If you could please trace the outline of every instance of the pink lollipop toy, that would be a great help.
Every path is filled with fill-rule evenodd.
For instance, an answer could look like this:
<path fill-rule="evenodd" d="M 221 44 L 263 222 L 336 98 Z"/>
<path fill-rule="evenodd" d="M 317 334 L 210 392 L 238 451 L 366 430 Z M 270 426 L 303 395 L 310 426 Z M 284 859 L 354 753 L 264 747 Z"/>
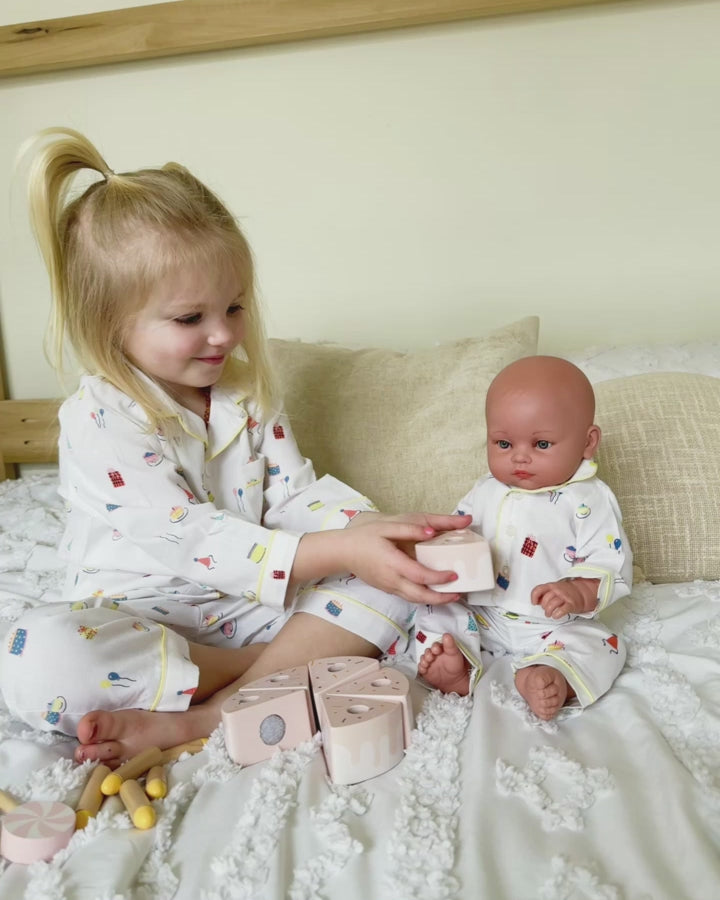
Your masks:
<path fill-rule="evenodd" d="M 55 801 L 31 801 L 19 804 L 10 796 L 0 790 L 0 809 L 5 813 L 0 824 L 0 854 L 11 862 L 27 864 L 40 860 L 49 860 L 60 850 L 67 846 L 75 830 L 76 818 L 75 811 L 65 804 Z"/>

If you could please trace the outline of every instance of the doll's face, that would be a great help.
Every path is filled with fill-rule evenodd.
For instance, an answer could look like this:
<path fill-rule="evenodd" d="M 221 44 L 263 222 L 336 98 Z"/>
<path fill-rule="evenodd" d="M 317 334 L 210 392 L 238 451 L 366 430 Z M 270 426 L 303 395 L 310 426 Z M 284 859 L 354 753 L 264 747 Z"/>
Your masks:
<path fill-rule="evenodd" d="M 489 468 L 494 477 L 507 485 L 528 490 L 541 489 L 563 484 L 571 478 L 583 459 L 592 459 L 600 439 L 600 429 L 593 424 L 594 400 L 591 387 L 580 370 L 563 360 L 552 357 L 530 357 L 512 364 L 499 374 L 489 389 L 486 404 Z"/>

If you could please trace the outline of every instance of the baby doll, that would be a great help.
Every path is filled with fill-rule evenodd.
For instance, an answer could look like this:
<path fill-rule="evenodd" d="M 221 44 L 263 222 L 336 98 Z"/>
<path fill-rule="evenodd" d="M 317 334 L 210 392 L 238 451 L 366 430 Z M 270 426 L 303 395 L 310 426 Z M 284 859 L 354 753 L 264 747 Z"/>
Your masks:
<path fill-rule="evenodd" d="M 623 667 L 626 652 L 620 642 L 598 619 L 598 613 L 631 590 L 632 555 L 622 528 L 618 503 L 609 487 L 596 476 L 597 466 L 593 459 L 601 438 L 600 428 L 594 423 L 595 401 L 591 383 L 577 367 L 559 357 L 537 356 L 520 359 L 502 370 L 490 385 L 486 400 L 488 475 L 479 479 L 457 508 L 473 516 L 473 526 L 491 543 L 496 584 L 491 590 L 468 593 L 466 601 L 424 609 L 415 616 L 415 638 L 419 655 L 418 674 L 443 692 L 469 693 L 481 673 L 480 651 L 511 656 L 516 687 L 533 712 L 542 719 L 552 719 L 568 701 L 585 708 L 608 690 Z"/>

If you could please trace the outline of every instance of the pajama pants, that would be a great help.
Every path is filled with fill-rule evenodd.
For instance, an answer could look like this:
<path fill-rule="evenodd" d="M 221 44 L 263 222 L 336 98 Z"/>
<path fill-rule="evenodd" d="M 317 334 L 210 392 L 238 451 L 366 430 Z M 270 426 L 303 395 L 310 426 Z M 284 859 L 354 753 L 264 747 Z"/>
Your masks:
<path fill-rule="evenodd" d="M 270 641 L 294 612 L 311 613 L 375 644 L 383 652 L 402 652 L 408 645 L 413 606 L 402 599 L 370 587 L 352 575 L 324 580 L 300 591 L 291 608 L 280 613 L 244 598 L 216 595 L 164 593 L 155 586 L 143 597 L 123 595 L 123 599 L 102 597 L 83 603 L 53 603 L 32 609 L 20 617 L 11 629 L 6 646 L 0 649 L 0 683 L 9 711 L 33 727 L 76 735 L 78 721 L 93 709 L 115 710 L 133 708 L 162 711 L 186 711 L 199 682 L 199 670 L 190 658 L 188 641 L 229 648 Z"/>
<path fill-rule="evenodd" d="M 623 643 L 598 620 L 570 615 L 559 621 L 543 617 L 531 618 L 508 612 L 498 607 L 479 607 L 462 602 L 418 609 L 415 619 L 415 654 L 417 658 L 446 632 L 451 634 L 471 666 L 470 683 L 471 691 L 482 671 L 481 651 L 487 651 L 493 656 L 511 656 L 513 671 L 533 665 L 546 665 L 558 670 L 575 692 L 580 706 L 589 706 L 609 689 L 623 668 L 626 652 Z"/>

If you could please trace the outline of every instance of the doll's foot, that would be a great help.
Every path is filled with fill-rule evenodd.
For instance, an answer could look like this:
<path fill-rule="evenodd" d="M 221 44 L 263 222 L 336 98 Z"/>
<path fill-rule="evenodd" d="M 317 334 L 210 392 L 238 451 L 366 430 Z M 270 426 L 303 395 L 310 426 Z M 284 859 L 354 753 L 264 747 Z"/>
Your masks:
<path fill-rule="evenodd" d="M 444 634 L 441 642 L 436 642 L 424 652 L 418 663 L 418 674 L 424 678 L 429 684 L 445 693 L 456 693 L 463 696 L 469 694 L 469 683 L 470 665 L 461 652 L 452 636 L 448 634 Z"/>
<path fill-rule="evenodd" d="M 204 709 L 202 705 L 183 712 L 154 712 L 138 709 L 129 709 L 112 711 L 96 710 L 85 715 L 78 724 L 77 735 L 80 744 L 75 751 L 75 761 L 97 760 L 113 768 L 149 747 L 156 746 L 165 749 L 195 739 L 209 736 L 219 722 L 219 710 L 217 716 L 208 704 Z"/>
<path fill-rule="evenodd" d="M 550 720 L 555 717 L 567 700 L 575 695 L 565 678 L 558 670 L 546 665 L 532 665 L 518 670 L 515 675 L 515 683 L 518 691 L 528 704 L 531 710 L 535 715 L 544 720 Z"/>

